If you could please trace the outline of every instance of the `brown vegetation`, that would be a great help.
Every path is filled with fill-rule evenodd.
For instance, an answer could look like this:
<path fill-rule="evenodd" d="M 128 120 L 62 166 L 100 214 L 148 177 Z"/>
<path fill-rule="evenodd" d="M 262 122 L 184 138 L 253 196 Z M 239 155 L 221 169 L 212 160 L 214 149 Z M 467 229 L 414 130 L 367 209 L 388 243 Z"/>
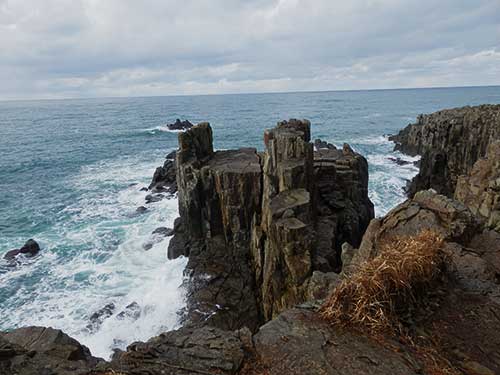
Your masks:
<path fill-rule="evenodd" d="M 361 265 L 358 270 L 345 280 L 335 289 L 322 307 L 321 313 L 324 318 L 341 325 L 351 325 L 365 327 L 372 331 L 399 328 L 401 321 L 400 317 L 405 315 L 425 296 L 442 274 L 444 264 L 443 239 L 436 233 L 432 231 L 424 231 L 417 236 L 396 238 L 383 244 L 379 255 Z"/>

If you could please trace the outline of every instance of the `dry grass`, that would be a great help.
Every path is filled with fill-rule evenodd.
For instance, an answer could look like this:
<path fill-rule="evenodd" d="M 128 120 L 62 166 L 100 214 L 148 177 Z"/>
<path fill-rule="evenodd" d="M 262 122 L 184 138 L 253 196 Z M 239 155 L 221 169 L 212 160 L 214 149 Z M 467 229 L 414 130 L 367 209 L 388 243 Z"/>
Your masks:
<path fill-rule="evenodd" d="M 400 327 L 401 317 L 406 315 L 414 307 L 418 305 L 420 299 L 427 294 L 441 274 L 444 266 L 443 239 L 433 231 L 424 231 L 417 236 L 392 239 L 384 244 L 379 255 L 373 259 L 361 265 L 357 271 L 350 277 L 346 279 L 334 290 L 321 309 L 321 313 L 323 317 L 337 324 L 366 327 L 373 332 Z"/>

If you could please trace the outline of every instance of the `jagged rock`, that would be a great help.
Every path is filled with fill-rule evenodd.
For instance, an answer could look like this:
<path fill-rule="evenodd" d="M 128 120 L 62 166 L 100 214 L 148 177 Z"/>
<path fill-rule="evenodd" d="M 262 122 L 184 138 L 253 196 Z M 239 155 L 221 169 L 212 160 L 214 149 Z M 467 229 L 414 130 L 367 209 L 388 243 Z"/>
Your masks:
<path fill-rule="evenodd" d="M 341 277 L 339 274 L 332 272 L 325 273 L 320 271 L 314 271 L 312 275 L 308 280 L 305 287 L 305 294 L 306 300 L 321 300 L 326 298 L 330 293 L 341 281 Z"/>
<path fill-rule="evenodd" d="M 429 115 L 420 115 L 416 124 L 410 124 L 397 135 L 389 138 L 396 143 L 395 149 L 411 155 L 422 155 L 419 174 L 412 181 L 409 188 L 410 196 L 421 190 L 432 188 L 442 194 L 452 197 L 454 193 L 458 176 L 468 174 L 477 160 L 485 156 L 487 148 L 491 141 L 500 139 L 500 105 L 483 105 L 472 107 L 466 107 L 440 111 Z"/>
<path fill-rule="evenodd" d="M 117 319 L 123 319 L 128 318 L 132 320 L 136 320 L 140 317 L 141 313 L 141 309 L 138 303 L 134 301 L 126 306 L 124 310 L 117 314 Z"/>
<path fill-rule="evenodd" d="M 168 192 L 169 194 L 173 194 L 177 191 L 176 170 L 175 165 L 175 161 L 168 159 L 167 158 L 162 166 L 157 168 L 154 173 L 152 181 L 148 187 L 148 189 L 154 192 Z"/>
<path fill-rule="evenodd" d="M 95 365 L 102 360 L 92 357 L 88 349 L 61 331 L 50 328 L 38 327 L 27 327 L 16 329 L 7 333 L 0 333 L 0 374 L 35 375 L 47 374 L 54 375 L 87 375 Z"/>
<path fill-rule="evenodd" d="M 114 312 L 116 307 L 114 303 L 113 304 L 112 302 L 107 304 L 103 307 L 92 314 L 89 318 L 90 324 L 87 325 L 87 329 L 91 330 L 92 331 L 96 330 L 102 323 L 105 319 L 109 318 Z"/>
<path fill-rule="evenodd" d="M 320 139 L 316 139 L 314 142 L 314 146 L 316 151 L 318 151 L 321 149 L 330 149 L 334 150 L 336 149 L 335 145 L 332 144 L 327 142 Z"/>
<path fill-rule="evenodd" d="M 191 123 L 187 120 L 181 121 L 180 119 L 176 119 L 176 120 L 174 123 L 170 124 L 167 125 L 168 129 L 171 130 L 187 130 L 193 127 L 193 124 Z"/>
<path fill-rule="evenodd" d="M 235 374 L 241 366 L 244 356 L 243 344 L 237 332 L 223 331 L 217 328 L 204 326 L 195 328 L 187 327 L 165 333 L 151 339 L 144 343 L 138 342 L 129 345 L 126 351 L 117 353 L 108 367 L 114 370 L 136 375 L 163 374 L 167 375 L 216 374 Z"/>
<path fill-rule="evenodd" d="M 480 159 L 476 162 L 468 175 L 459 176 L 455 192 L 455 198 L 463 203 L 475 214 L 484 219 L 486 227 L 500 232 L 500 140 L 491 143 L 487 150 L 486 157 Z"/>
<path fill-rule="evenodd" d="M 393 162 L 398 165 L 402 166 L 412 164 L 414 163 L 409 161 L 404 160 L 399 157 L 388 157 L 388 161 L 389 160 Z"/>
<path fill-rule="evenodd" d="M 40 249 L 39 245 L 35 240 L 31 239 L 29 239 L 20 249 L 16 249 L 8 251 L 4 256 L 4 259 L 10 260 L 14 259 L 17 255 L 22 254 L 26 256 L 30 257 L 34 256 L 39 253 Z"/>

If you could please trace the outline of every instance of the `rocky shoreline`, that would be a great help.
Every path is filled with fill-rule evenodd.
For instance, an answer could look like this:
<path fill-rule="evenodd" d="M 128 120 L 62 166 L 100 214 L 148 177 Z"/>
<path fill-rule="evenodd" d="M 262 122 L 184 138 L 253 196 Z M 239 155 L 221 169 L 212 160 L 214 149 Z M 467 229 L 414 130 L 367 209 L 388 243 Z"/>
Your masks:
<path fill-rule="evenodd" d="M 413 155 L 422 154 L 419 175 L 411 182 L 408 200 L 394 208 L 383 218 L 374 218 L 373 205 L 368 197 L 368 165 L 366 159 L 346 144 L 341 149 L 320 140 L 311 143 L 311 124 L 306 120 L 283 121 L 264 133 L 264 152 L 249 148 L 214 152 L 212 130 L 208 122 L 196 125 L 179 134 L 179 150 L 157 170 L 149 189 L 156 193 L 177 191 L 180 216 L 176 221 L 168 251 L 169 259 L 187 255 L 187 304 L 182 328 L 128 346 L 127 351 L 117 351 L 110 362 L 92 357 L 88 349 L 60 331 L 41 327 L 27 327 L 0 334 L 0 374 L 284 374 L 466 374 L 489 375 L 500 372 L 500 222 L 500 106 L 483 105 L 442 111 L 422 117 L 392 138 L 398 150 Z M 440 248 L 446 261 L 439 278 L 416 305 L 418 309 L 401 312 L 399 332 L 383 332 L 373 335 L 365 328 L 338 326 L 325 319 L 321 312 L 326 300 L 335 288 L 353 279 L 364 265 L 384 254 L 384 248 L 402 238 L 415 238 L 429 230 L 444 241 Z"/>

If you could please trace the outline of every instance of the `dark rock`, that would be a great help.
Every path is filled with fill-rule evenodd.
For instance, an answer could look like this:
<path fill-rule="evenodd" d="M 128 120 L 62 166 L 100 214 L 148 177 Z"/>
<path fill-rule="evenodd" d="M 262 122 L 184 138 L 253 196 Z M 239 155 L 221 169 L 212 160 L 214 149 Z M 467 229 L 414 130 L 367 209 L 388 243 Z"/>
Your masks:
<path fill-rule="evenodd" d="M 186 327 L 173 331 L 165 333 L 151 339 L 144 343 L 138 342 L 129 345 L 126 351 L 116 353 L 109 367 L 117 371 L 138 375 L 160 374 L 171 375 L 210 374 L 235 374 L 240 368 L 244 358 L 243 344 L 236 332 L 223 331 L 219 329 L 205 326 L 200 328 Z"/>
<path fill-rule="evenodd" d="M 23 254 L 28 257 L 30 257 L 34 256 L 39 253 L 40 249 L 39 245 L 38 244 L 35 240 L 31 239 L 29 239 L 20 249 L 16 249 L 8 251 L 4 256 L 4 259 L 10 260 L 14 259 L 17 255 L 22 254 Z"/>
<path fill-rule="evenodd" d="M 193 127 L 193 124 L 191 123 L 187 120 L 181 121 L 180 119 L 176 119 L 176 120 L 174 123 L 170 124 L 167 125 L 168 129 L 171 130 L 187 130 Z"/>
<path fill-rule="evenodd" d="M 174 160 L 176 159 L 176 156 L 177 150 L 175 150 L 167 154 L 165 158 L 167 159 Z"/>
<path fill-rule="evenodd" d="M 145 197 L 146 203 L 147 204 L 157 202 L 158 202 L 164 199 L 165 197 L 164 195 L 160 194 L 149 194 Z"/>
<path fill-rule="evenodd" d="M 92 357 L 88 349 L 61 331 L 50 328 L 38 327 L 18 328 L 8 333 L 0 333 L 0 374 L 34 375 L 45 374 L 56 375 L 86 375 L 102 360 Z"/>
<path fill-rule="evenodd" d="M 422 155 L 419 174 L 413 179 L 409 189 L 410 196 L 421 190 L 432 188 L 439 193 L 452 197 L 457 183 L 458 176 L 468 174 L 477 160 L 486 155 L 487 148 L 491 141 L 500 139 L 500 105 L 483 105 L 472 107 L 466 107 L 440 111 L 429 115 L 420 115 L 416 124 L 411 124 L 390 139 L 396 143 L 395 149 L 410 155 Z"/>
<path fill-rule="evenodd" d="M 327 142 L 320 139 L 316 139 L 314 142 L 314 146 L 317 152 L 318 151 L 321 149 L 329 149 L 334 150 L 337 148 L 332 144 Z"/>
<path fill-rule="evenodd" d="M 154 244 L 150 242 L 143 244 L 142 246 L 145 251 L 146 251 L 150 250 L 153 246 Z"/>
<path fill-rule="evenodd" d="M 147 187 L 143 187 L 139 190 L 142 191 L 146 191 L 147 193 L 148 189 Z"/>
<path fill-rule="evenodd" d="M 174 233 L 174 229 L 165 227 L 157 227 L 152 233 L 152 234 L 156 234 L 164 236 L 172 236 Z"/>
<path fill-rule="evenodd" d="M 136 211 L 138 213 L 143 213 L 147 211 L 147 208 L 143 206 L 141 206 L 137 208 Z"/>
<path fill-rule="evenodd" d="M 170 194 L 174 194 L 177 190 L 176 172 L 175 165 L 175 161 L 168 159 L 164 162 L 163 167 L 158 167 L 155 171 L 153 176 L 152 181 L 148 187 L 148 189 L 154 192 L 167 192 Z"/>
<path fill-rule="evenodd" d="M 92 314 L 89 318 L 90 324 L 86 326 L 90 331 L 94 331 L 99 328 L 99 327 L 105 319 L 109 318 L 114 312 L 116 307 L 114 303 L 108 303 L 103 307 Z"/>
<path fill-rule="evenodd" d="M 128 318 L 132 320 L 136 320 L 140 317 L 141 313 L 141 309 L 138 303 L 134 301 L 125 307 L 125 309 L 118 314 L 117 315 L 117 319 L 121 319 L 122 320 L 126 318 Z"/>
<path fill-rule="evenodd" d="M 388 157 L 388 161 L 389 160 L 393 162 L 398 165 L 402 166 L 412 164 L 414 164 L 414 162 L 406 161 L 402 159 L 399 157 Z"/>

